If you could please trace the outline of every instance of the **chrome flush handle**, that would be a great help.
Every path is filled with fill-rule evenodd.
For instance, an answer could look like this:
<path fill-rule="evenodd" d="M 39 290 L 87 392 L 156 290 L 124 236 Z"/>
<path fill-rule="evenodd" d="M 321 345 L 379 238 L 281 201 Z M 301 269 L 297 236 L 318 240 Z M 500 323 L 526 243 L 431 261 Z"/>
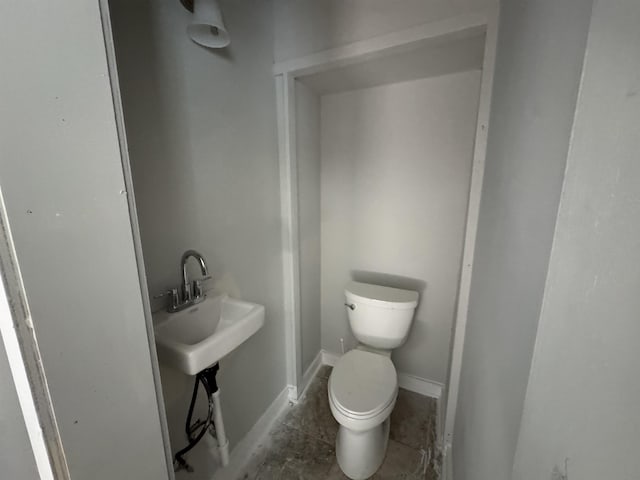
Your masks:
<path fill-rule="evenodd" d="M 345 303 L 344 305 L 350 309 L 353 310 L 355 310 L 356 307 L 355 304 L 351 304 Z"/>

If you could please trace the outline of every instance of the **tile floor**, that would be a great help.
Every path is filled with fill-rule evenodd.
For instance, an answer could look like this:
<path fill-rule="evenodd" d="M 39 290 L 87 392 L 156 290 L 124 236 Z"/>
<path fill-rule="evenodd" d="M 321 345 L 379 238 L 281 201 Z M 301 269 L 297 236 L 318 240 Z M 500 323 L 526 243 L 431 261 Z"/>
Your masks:
<path fill-rule="evenodd" d="M 337 465 L 335 457 L 335 438 L 339 427 L 331 414 L 327 396 L 327 384 L 332 367 L 322 367 L 302 400 L 296 405 L 292 405 L 270 433 L 269 438 L 252 456 L 244 474 L 239 477 L 244 480 L 348 480 Z M 429 455 L 422 452 L 435 452 L 436 400 L 401 389 L 391 418 L 390 439 L 386 457 L 382 466 L 371 479 L 380 480 L 437 480 L 438 476 L 433 461 L 429 461 Z"/>

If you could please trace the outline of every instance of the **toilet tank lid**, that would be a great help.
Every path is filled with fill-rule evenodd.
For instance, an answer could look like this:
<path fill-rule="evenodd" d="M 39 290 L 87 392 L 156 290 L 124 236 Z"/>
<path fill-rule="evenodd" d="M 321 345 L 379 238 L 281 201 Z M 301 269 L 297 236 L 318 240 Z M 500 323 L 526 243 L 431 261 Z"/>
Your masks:
<path fill-rule="evenodd" d="M 419 296 L 418 292 L 384 286 L 350 281 L 345 288 L 345 294 L 348 299 L 387 308 L 415 308 L 418 302 Z"/>

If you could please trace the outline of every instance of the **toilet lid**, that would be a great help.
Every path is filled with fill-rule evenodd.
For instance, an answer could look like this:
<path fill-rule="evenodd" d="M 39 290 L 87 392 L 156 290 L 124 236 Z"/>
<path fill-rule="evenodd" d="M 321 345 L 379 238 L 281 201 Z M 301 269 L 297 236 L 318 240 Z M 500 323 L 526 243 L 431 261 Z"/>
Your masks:
<path fill-rule="evenodd" d="M 376 414 L 384 409 L 394 400 L 397 393 L 397 375 L 393 364 L 389 358 L 383 355 L 359 350 L 351 350 L 340 358 L 331 374 L 329 382 L 329 391 L 335 405 L 347 415 L 356 417 L 371 416 Z"/>

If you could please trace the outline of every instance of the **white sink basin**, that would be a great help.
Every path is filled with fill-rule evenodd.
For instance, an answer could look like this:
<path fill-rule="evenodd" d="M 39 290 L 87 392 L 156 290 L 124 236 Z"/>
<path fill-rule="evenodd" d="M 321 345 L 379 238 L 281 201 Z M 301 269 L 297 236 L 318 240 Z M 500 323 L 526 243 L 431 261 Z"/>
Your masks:
<path fill-rule="evenodd" d="M 169 313 L 165 311 L 154 314 L 154 326 L 156 343 L 159 359 L 164 363 L 190 375 L 194 375 L 215 363 L 236 348 L 259 330 L 264 324 L 265 308 L 260 305 L 229 298 L 226 294 L 205 299 L 204 301 L 182 311 L 174 313 Z"/>

